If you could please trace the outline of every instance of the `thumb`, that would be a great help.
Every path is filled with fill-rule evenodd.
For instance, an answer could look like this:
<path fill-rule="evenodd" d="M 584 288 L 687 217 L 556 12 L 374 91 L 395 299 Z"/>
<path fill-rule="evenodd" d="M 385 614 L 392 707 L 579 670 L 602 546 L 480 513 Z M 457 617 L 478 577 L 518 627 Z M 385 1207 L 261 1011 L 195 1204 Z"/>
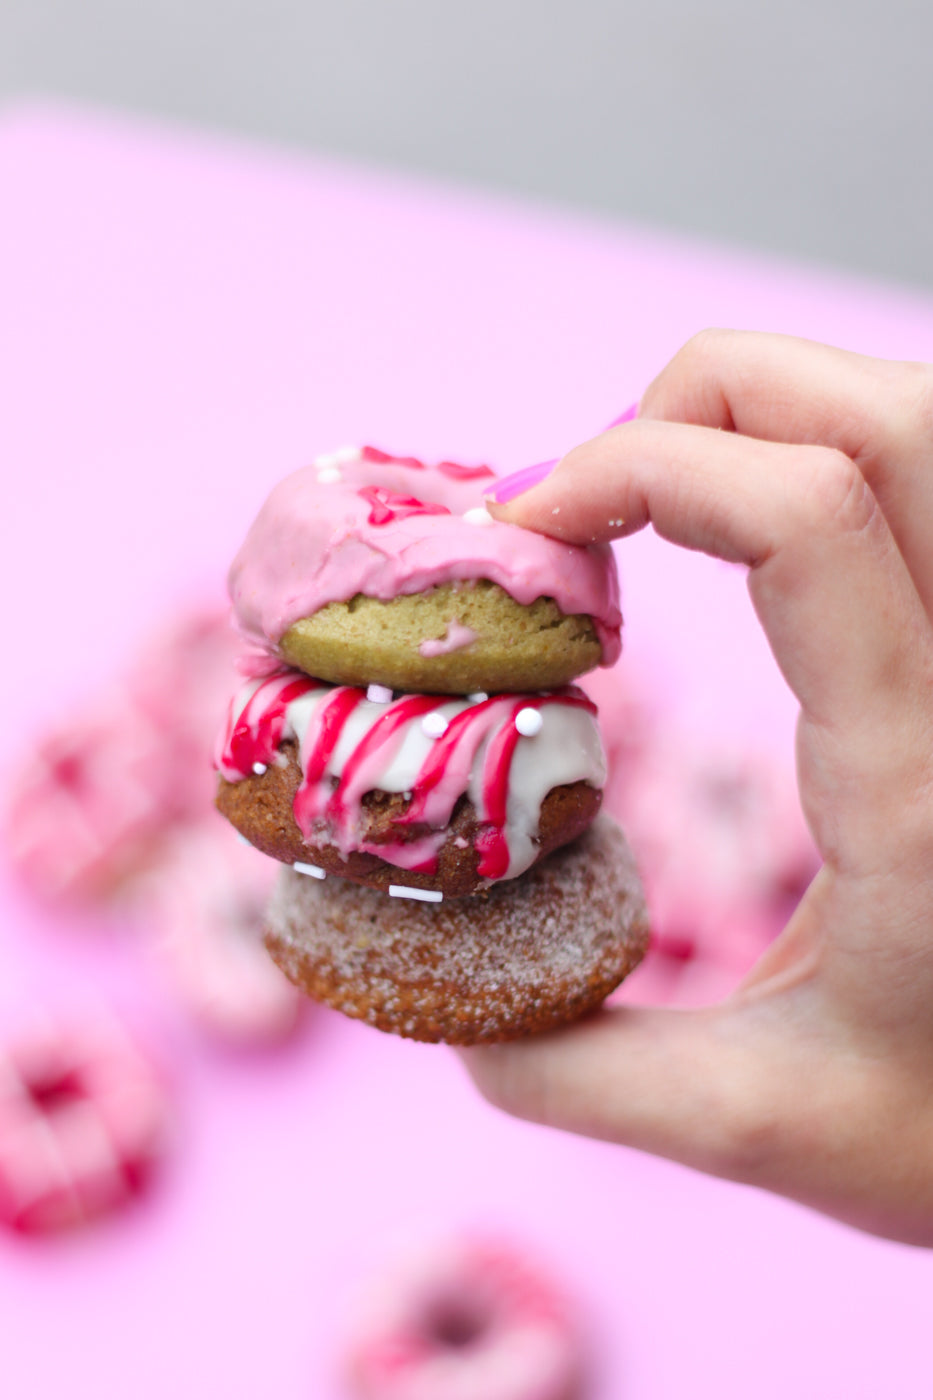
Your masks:
<path fill-rule="evenodd" d="M 520 1118 L 645 1150 L 716 1175 L 746 1180 L 755 1174 L 763 1148 L 768 1109 L 760 1065 L 755 1063 L 747 1038 L 718 1007 L 693 1010 L 608 1006 L 589 1019 L 552 1033 L 497 1045 L 472 1047 L 458 1052 L 481 1093 L 495 1105 Z"/>

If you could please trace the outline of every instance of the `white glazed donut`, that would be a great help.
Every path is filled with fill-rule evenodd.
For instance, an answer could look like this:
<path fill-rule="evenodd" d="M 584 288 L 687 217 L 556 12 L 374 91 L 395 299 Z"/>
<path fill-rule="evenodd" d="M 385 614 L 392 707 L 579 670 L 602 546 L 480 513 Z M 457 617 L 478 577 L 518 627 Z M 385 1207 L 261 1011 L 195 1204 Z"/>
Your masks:
<path fill-rule="evenodd" d="M 352 1379 L 360 1400 L 571 1400 L 581 1392 L 581 1345 L 564 1297 L 527 1257 L 510 1245 L 486 1239 L 461 1238 L 426 1247 L 383 1278 L 361 1312 L 350 1357 Z"/>
<path fill-rule="evenodd" d="M 100 1015 L 79 1022 L 55 1024 L 44 1021 L 0 1047 L 0 1223 L 23 1233 L 45 1233 L 75 1225 L 120 1206 L 142 1187 L 163 1147 L 168 1119 L 166 1091 L 155 1071 L 118 1023 Z"/>

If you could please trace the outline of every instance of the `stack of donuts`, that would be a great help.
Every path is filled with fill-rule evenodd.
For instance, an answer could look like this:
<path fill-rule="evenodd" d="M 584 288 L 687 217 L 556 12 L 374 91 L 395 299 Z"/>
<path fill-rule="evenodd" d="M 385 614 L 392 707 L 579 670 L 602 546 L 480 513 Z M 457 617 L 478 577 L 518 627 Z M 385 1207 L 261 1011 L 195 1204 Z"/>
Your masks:
<path fill-rule="evenodd" d="M 240 666 L 247 679 L 232 701 L 216 753 L 220 809 L 251 844 L 284 864 L 266 922 L 266 943 L 277 963 L 308 995 L 383 1029 L 422 1040 L 465 1044 L 511 1038 L 554 1027 L 594 1009 L 639 961 L 647 943 L 647 918 L 631 856 L 621 831 L 599 812 L 606 766 L 593 703 L 572 682 L 597 665 L 612 665 L 619 655 L 621 620 L 614 563 L 609 549 L 572 546 L 493 520 L 480 502 L 494 478 L 490 469 L 442 462 L 434 466 L 364 446 L 324 456 L 280 482 L 261 510 L 232 566 L 229 583 L 235 618 L 246 647 Z"/>

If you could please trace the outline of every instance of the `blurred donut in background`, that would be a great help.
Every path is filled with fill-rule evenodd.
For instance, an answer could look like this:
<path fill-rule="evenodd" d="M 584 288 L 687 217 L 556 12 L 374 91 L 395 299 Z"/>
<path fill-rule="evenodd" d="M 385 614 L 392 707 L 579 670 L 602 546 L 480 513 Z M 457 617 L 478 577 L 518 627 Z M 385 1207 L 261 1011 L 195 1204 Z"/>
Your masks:
<path fill-rule="evenodd" d="M 168 1094 L 157 1072 L 119 1022 L 106 1014 L 60 1020 L 42 1019 L 12 1035 L 0 1047 L 0 1223 L 25 1234 L 49 1233 L 80 1225 L 120 1207 L 144 1188 L 165 1146 L 170 1119 Z"/>
<path fill-rule="evenodd" d="M 462 1234 L 423 1242 L 376 1276 L 360 1303 L 347 1352 L 347 1369 L 353 1394 L 364 1400 L 509 1400 L 583 1400 L 586 1351 L 570 1300 L 530 1254 L 514 1243 L 490 1236 Z"/>
<path fill-rule="evenodd" d="M 207 1033 L 240 1044 L 281 1040 L 293 1030 L 301 1016 L 301 999 L 268 957 L 261 945 L 262 914 L 275 877 L 275 866 L 236 838 L 213 808 L 215 778 L 210 757 L 230 689 L 239 644 L 229 624 L 226 606 L 201 605 L 173 616 L 143 644 L 124 670 L 37 742 L 13 782 L 5 815 L 5 844 L 15 872 L 33 895 L 63 913 L 81 910 L 123 917 L 157 946 L 164 984 Z"/>

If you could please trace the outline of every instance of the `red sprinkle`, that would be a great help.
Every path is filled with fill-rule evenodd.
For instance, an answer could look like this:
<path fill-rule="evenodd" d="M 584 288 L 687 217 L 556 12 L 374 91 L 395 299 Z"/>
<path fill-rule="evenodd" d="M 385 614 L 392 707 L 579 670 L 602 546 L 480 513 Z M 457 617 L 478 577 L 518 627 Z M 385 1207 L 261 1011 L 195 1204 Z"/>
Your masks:
<path fill-rule="evenodd" d="M 377 464 L 396 464 L 420 470 L 424 470 L 427 466 L 424 462 L 412 456 L 399 457 L 372 446 L 366 445 L 361 450 L 361 460 Z"/>
<path fill-rule="evenodd" d="M 427 504 L 414 497 L 400 495 L 377 486 L 366 486 L 358 490 L 357 494 L 372 505 L 367 523 L 378 526 L 413 516 L 432 515 L 451 515 L 450 509 L 438 504 Z"/>
<path fill-rule="evenodd" d="M 454 480 L 476 480 L 495 476 L 494 471 L 487 465 L 468 466 L 449 461 L 443 461 L 437 464 L 437 470 L 444 475 Z"/>

